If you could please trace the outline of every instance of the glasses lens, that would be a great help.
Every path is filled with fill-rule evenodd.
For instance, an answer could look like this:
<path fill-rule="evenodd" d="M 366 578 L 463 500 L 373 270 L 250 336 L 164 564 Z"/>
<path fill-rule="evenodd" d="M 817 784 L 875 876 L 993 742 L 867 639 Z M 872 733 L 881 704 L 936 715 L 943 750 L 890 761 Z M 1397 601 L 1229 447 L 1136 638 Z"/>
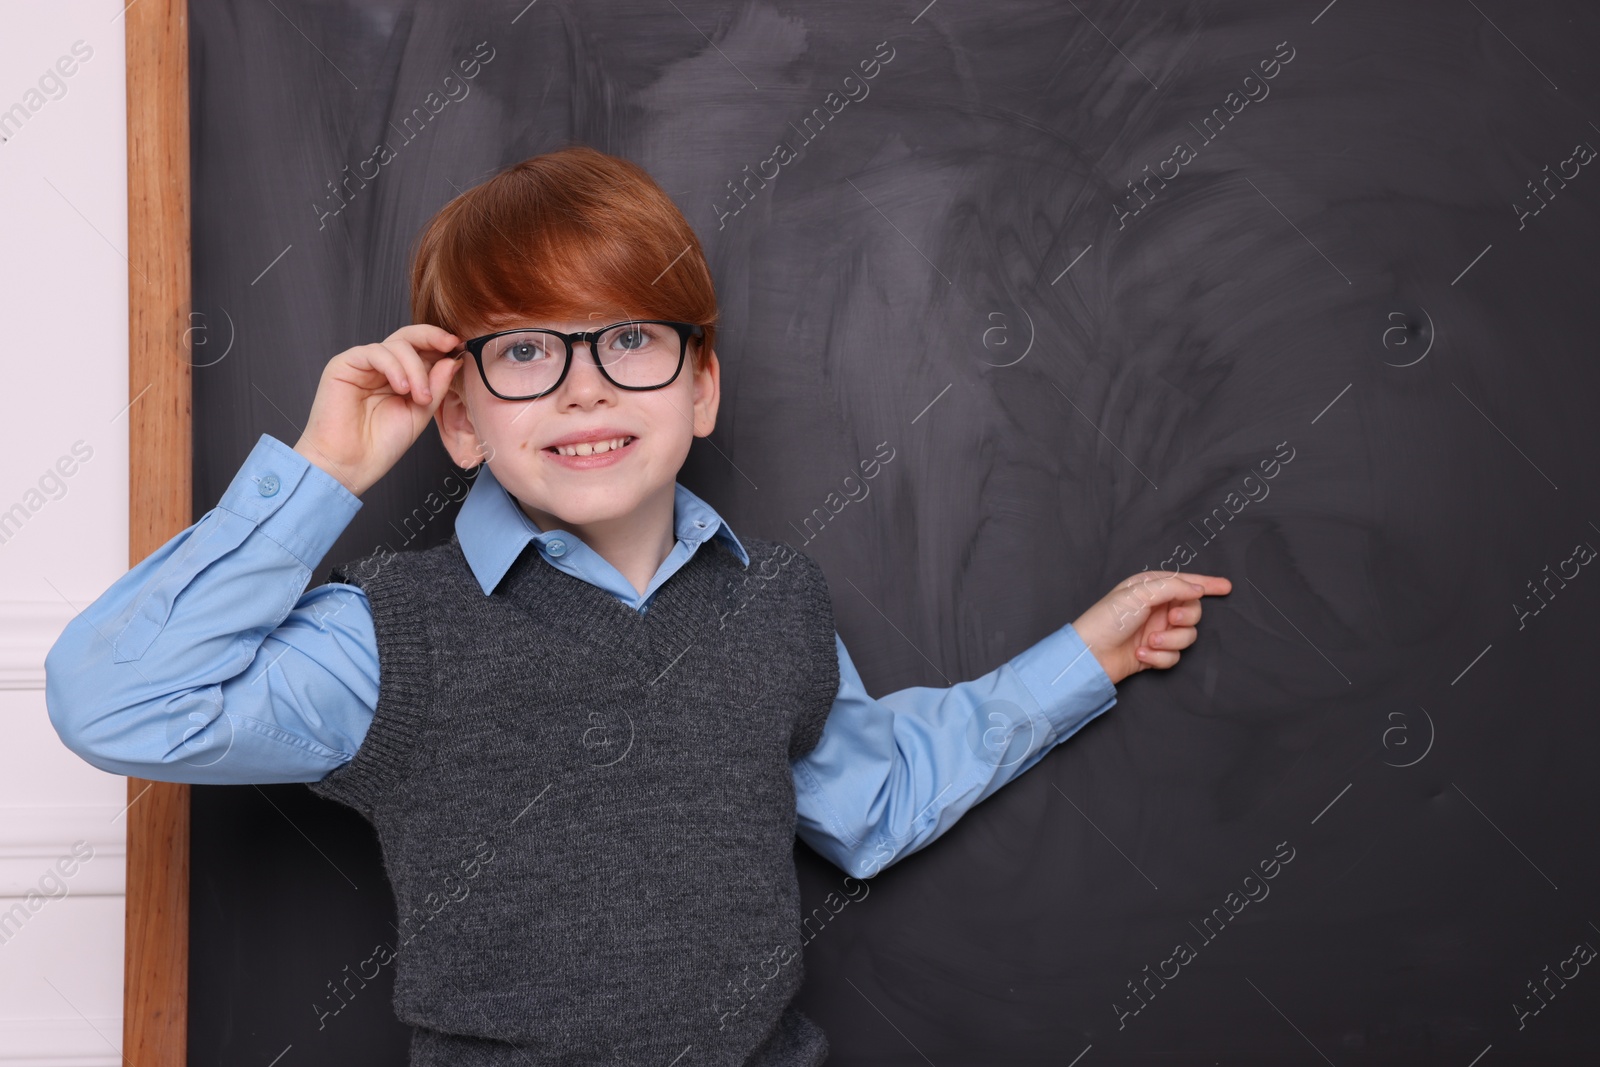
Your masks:
<path fill-rule="evenodd" d="M 482 349 L 482 363 L 487 381 L 494 391 L 505 396 L 520 397 L 535 395 L 551 388 L 560 375 L 565 355 L 565 346 L 556 335 L 534 331 L 520 331 L 491 338 Z"/>
<path fill-rule="evenodd" d="M 597 353 L 609 376 L 620 385 L 637 387 L 653 387 L 665 384 L 676 372 L 681 353 L 682 339 L 675 328 L 661 323 L 635 322 L 618 325 L 601 334 L 597 343 Z"/>
<path fill-rule="evenodd" d="M 664 385 L 676 375 L 684 343 L 676 328 L 661 323 L 630 322 L 612 327 L 600 334 L 595 344 L 596 353 L 607 374 L 619 385 L 637 388 L 652 388 Z M 561 374 L 566 352 L 561 337 L 538 331 L 517 331 L 492 338 L 483 346 L 483 367 L 490 386 L 496 393 L 510 397 L 531 397 L 551 389 Z"/>

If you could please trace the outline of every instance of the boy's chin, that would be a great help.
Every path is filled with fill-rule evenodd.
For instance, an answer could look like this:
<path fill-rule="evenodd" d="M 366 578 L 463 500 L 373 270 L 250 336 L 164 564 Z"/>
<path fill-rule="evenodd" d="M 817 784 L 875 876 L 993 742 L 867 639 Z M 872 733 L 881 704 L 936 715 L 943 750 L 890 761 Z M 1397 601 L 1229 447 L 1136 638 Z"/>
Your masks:
<path fill-rule="evenodd" d="M 623 519 L 634 513 L 640 502 L 630 494 L 624 498 L 614 491 L 606 491 L 597 489 L 564 497 L 560 502 L 548 502 L 548 506 L 535 505 L 567 527 L 581 527 Z"/>

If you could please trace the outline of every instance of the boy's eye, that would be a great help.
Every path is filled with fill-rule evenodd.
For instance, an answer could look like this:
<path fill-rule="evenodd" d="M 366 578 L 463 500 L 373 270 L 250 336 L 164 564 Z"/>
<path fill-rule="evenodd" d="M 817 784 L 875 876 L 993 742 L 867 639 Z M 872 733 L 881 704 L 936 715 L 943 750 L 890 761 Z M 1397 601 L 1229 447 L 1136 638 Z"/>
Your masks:
<path fill-rule="evenodd" d="M 500 357 L 515 363 L 526 364 L 548 356 L 548 346 L 542 340 L 524 338 L 512 340 L 501 349 Z"/>
<path fill-rule="evenodd" d="M 625 353 L 656 353 L 677 350 L 678 339 L 671 327 L 655 323 L 635 323 L 617 327 L 602 336 L 603 346 L 609 350 Z"/>

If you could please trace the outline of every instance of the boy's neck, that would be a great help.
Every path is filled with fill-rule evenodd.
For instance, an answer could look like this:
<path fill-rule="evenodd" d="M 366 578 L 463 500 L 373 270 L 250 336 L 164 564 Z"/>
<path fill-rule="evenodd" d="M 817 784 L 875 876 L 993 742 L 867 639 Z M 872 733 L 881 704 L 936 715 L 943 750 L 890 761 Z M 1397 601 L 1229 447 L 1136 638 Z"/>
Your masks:
<path fill-rule="evenodd" d="M 571 533 L 614 567 L 642 595 L 657 571 L 675 545 L 675 486 L 669 485 L 666 490 L 645 501 L 632 512 L 609 520 L 581 525 L 570 523 L 519 501 L 518 506 L 542 532 L 560 528 Z"/>

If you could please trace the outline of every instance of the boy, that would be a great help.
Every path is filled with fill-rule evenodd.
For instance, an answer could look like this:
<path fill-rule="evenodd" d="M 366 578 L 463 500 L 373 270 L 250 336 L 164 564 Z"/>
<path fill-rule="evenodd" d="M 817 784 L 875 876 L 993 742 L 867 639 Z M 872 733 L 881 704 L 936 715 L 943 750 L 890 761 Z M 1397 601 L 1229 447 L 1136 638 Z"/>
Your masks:
<path fill-rule="evenodd" d="M 694 438 L 711 434 L 719 402 L 715 293 L 695 235 L 669 198 L 634 163 L 575 147 L 516 164 L 447 204 L 422 232 L 411 275 L 413 323 L 327 363 L 304 431 L 292 451 L 264 434 L 216 509 L 128 573 L 68 627 L 46 658 L 48 711 L 65 744 L 101 769 L 163 781 L 299 782 L 362 813 L 377 830 L 402 921 L 393 1003 L 413 1032 L 412 1064 L 818 1065 L 827 1057 L 824 1033 L 790 1004 L 802 981 L 794 834 L 859 879 L 918 848 L 1113 702 L 1115 682 L 1144 667 L 1170 667 L 1195 637 L 1202 595 L 1228 592 L 1226 579 L 1144 573 L 1119 586 L 1077 620 L 980 680 L 868 698 L 837 634 L 822 571 L 805 553 L 732 531 L 707 504 L 674 481 Z M 375 484 L 433 420 L 458 467 L 479 469 L 449 541 L 428 550 L 374 553 L 334 568 L 329 584 L 304 592 L 309 575 Z"/>

